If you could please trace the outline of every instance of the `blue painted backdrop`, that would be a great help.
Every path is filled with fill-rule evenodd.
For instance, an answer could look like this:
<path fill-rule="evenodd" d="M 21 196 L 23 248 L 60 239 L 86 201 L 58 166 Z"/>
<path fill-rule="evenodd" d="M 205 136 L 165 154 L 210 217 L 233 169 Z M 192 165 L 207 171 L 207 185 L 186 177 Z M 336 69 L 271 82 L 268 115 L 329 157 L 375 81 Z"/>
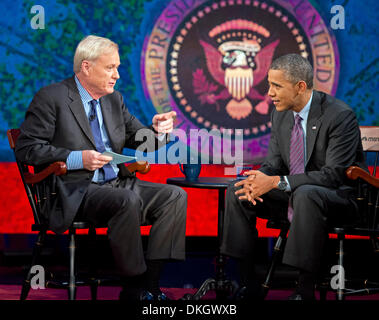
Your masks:
<path fill-rule="evenodd" d="M 25 111 L 33 96 L 40 87 L 59 81 L 72 75 L 72 62 L 74 50 L 77 44 L 85 35 L 96 34 L 110 38 L 119 44 L 122 63 L 120 70 L 121 77 L 116 88 L 122 92 L 132 113 L 147 125 L 155 112 L 151 103 L 145 99 L 142 89 L 140 70 L 140 56 L 144 39 L 148 36 L 157 18 L 169 1 L 161 0 L 108 1 L 104 0 L 59 1 L 2 0 L 0 4 L 1 19 L 0 48 L 0 161 L 14 161 L 6 137 L 6 129 L 21 125 Z M 333 31 L 339 47 L 341 64 L 339 84 L 336 96 L 350 104 L 355 110 L 362 125 L 379 125 L 378 91 L 379 65 L 378 29 L 379 11 L 379 2 L 375 0 L 339 0 L 312 0 L 311 2 L 327 22 L 333 17 L 329 9 L 334 5 L 339 4 L 344 6 L 346 16 L 345 29 Z M 43 5 L 45 12 L 45 29 L 32 30 L 30 22 L 34 14 L 30 12 L 32 5 Z"/>

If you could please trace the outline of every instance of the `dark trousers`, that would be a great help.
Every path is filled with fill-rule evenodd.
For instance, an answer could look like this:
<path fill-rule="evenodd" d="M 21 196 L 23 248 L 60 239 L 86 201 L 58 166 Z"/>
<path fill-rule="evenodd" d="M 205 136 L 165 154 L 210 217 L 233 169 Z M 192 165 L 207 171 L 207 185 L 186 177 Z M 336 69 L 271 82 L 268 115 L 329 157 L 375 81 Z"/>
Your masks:
<path fill-rule="evenodd" d="M 187 202 L 187 193 L 177 186 L 148 182 L 132 177 L 124 179 L 116 179 L 103 185 L 92 183 L 89 187 L 82 204 L 81 217 L 91 222 L 96 226 L 104 226 L 108 227 L 107 233 L 115 261 L 121 276 L 129 277 L 141 274 L 146 271 L 145 258 L 151 260 L 158 259 L 166 260 L 170 259 L 179 260 L 185 260 L 185 237 Z M 146 253 L 146 258 L 144 254 L 140 230 L 140 225 L 152 225 L 150 231 Z"/>
<path fill-rule="evenodd" d="M 254 253 L 254 246 L 257 236 L 256 217 L 266 218 L 271 217 L 286 219 L 289 201 L 291 201 L 294 212 L 283 257 L 283 263 L 311 272 L 317 272 L 320 266 L 320 262 L 327 237 L 329 224 L 350 223 L 357 217 L 357 207 L 354 201 L 354 191 L 349 188 L 337 190 L 313 185 L 304 185 L 299 187 L 292 193 L 288 193 L 275 189 L 262 196 L 264 203 L 257 202 L 256 206 L 246 201 L 240 201 L 234 193 L 237 189 L 233 183 L 227 188 L 224 227 L 222 235 L 221 253 L 240 259 L 249 259 Z"/>

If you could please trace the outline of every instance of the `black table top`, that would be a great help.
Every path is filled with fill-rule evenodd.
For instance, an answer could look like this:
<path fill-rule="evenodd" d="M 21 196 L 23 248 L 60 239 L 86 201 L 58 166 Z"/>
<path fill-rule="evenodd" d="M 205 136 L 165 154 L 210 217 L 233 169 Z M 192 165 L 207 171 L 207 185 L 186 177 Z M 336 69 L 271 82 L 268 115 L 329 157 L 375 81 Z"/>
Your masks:
<path fill-rule="evenodd" d="M 167 184 L 171 184 L 183 187 L 195 188 L 214 189 L 226 189 L 230 183 L 237 179 L 234 177 L 200 177 L 195 181 L 189 181 L 184 177 L 176 177 L 172 178 L 168 178 L 166 182 Z"/>

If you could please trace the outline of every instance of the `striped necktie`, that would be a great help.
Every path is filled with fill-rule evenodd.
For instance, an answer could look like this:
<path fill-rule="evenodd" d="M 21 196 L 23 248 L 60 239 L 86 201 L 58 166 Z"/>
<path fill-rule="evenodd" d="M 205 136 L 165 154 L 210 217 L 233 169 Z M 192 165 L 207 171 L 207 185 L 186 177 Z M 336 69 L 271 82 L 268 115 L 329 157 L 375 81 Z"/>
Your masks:
<path fill-rule="evenodd" d="M 102 153 L 106 150 L 102 139 L 101 134 L 100 126 L 96 110 L 97 102 L 96 100 L 92 100 L 90 101 L 91 107 L 91 112 L 89 118 L 89 120 L 95 142 L 96 148 L 98 152 Z M 104 183 L 108 181 L 112 180 L 116 178 L 116 174 L 109 162 L 105 165 L 99 169 L 99 177 L 101 181 L 101 176 L 105 177 L 104 178 Z"/>
<path fill-rule="evenodd" d="M 304 136 L 303 129 L 301 124 L 302 118 L 297 114 L 295 117 L 295 123 L 291 133 L 290 150 L 290 175 L 304 173 Z M 288 211 L 288 218 L 291 223 L 293 214 L 293 209 L 289 204 Z"/>

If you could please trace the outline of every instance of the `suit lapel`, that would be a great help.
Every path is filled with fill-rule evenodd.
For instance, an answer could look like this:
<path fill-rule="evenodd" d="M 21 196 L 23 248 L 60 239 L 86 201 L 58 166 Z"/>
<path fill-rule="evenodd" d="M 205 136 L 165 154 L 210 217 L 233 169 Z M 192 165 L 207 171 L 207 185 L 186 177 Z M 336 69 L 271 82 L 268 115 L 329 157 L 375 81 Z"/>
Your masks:
<path fill-rule="evenodd" d="M 112 147 L 113 150 L 115 146 L 115 144 L 113 140 L 112 141 L 113 134 L 109 134 L 113 132 L 114 132 L 116 128 L 115 129 L 116 124 L 115 123 L 112 119 L 112 107 L 110 102 L 106 95 L 105 97 L 100 98 L 100 102 L 103 119 L 108 136 L 109 139 Z"/>
<path fill-rule="evenodd" d="M 284 150 L 283 154 L 287 155 L 285 160 L 288 168 L 289 168 L 290 160 L 290 151 L 291 135 L 292 129 L 294 125 L 294 119 L 293 112 L 291 111 L 287 111 L 285 116 L 284 117 L 281 127 L 281 138 Z"/>
<path fill-rule="evenodd" d="M 85 112 L 85 110 L 75 82 L 74 78 L 70 78 L 68 82 L 69 88 L 69 96 L 71 100 L 71 103 L 69 103 L 69 107 L 86 137 L 90 140 L 94 147 L 97 148 L 93 137 L 91 128 L 89 124 L 88 118 Z"/>
<path fill-rule="evenodd" d="M 321 113 L 321 99 L 319 94 L 317 91 L 313 91 L 313 96 L 311 105 L 307 121 L 306 145 L 307 154 L 305 166 L 307 166 L 309 160 L 312 154 L 317 136 L 319 130 L 321 125 L 321 119 L 320 121 Z"/>

